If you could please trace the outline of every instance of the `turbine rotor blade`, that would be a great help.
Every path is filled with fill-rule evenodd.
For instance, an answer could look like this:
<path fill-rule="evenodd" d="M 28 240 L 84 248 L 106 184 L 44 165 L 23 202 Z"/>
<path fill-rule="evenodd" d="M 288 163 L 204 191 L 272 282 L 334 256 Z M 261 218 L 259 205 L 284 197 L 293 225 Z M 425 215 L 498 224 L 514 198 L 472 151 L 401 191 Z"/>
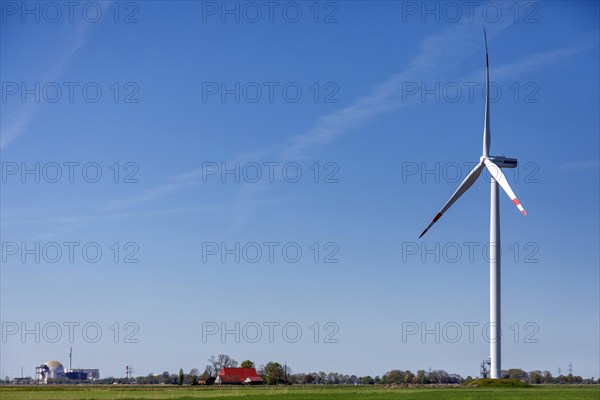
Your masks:
<path fill-rule="evenodd" d="M 486 158 L 484 161 L 485 165 L 491 174 L 493 179 L 498 183 L 521 212 L 524 216 L 528 215 L 520 203 L 517 198 L 500 168 L 490 160 Z"/>
<path fill-rule="evenodd" d="M 490 120 L 490 104 L 489 100 L 490 96 L 489 91 L 489 61 L 488 56 L 487 37 L 486 32 L 484 27 L 484 35 L 486 51 L 486 102 L 484 122 L 483 147 L 483 155 L 488 157 L 491 143 Z"/>
<path fill-rule="evenodd" d="M 480 161 L 474 168 L 467 176 L 459 186 L 450 198 L 438 213 L 433 219 L 432 221 L 419 236 L 420 239 L 430 228 L 458 199 L 471 187 L 480 175 L 484 168 L 484 164 Z"/>

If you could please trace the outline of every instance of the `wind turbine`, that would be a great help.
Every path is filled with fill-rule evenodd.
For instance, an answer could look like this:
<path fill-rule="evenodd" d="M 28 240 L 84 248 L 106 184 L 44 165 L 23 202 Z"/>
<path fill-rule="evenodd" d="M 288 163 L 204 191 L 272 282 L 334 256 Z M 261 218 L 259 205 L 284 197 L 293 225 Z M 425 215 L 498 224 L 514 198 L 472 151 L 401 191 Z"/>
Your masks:
<path fill-rule="evenodd" d="M 517 159 L 489 155 L 491 139 L 490 130 L 489 72 L 487 37 L 484 28 L 484 36 L 486 51 L 486 102 L 483 138 L 483 152 L 479 162 L 463 181 L 450 198 L 419 237 L 420 239 L 431 227 L 474 183 L 481 174 L 484 168 L 488 169 L 491 174 L 490 228 L 490 351 L 491 379 L 501 378 L 501 294 L 500 231 L 498 186 L 499 184 L 522 214 L 526 215 L 525 210 L 518 200 L 500 168 L 517 168 Z"/>

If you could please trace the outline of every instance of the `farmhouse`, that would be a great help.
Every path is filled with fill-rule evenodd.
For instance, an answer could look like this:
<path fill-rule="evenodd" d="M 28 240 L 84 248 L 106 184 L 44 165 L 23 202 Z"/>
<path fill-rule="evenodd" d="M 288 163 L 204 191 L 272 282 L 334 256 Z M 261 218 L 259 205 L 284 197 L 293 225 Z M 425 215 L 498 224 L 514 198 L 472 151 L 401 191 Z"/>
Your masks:
<path fill-rule="evenodd" d="M 215 383 L 216 378 L 214 377 L 209 377 L 206 379 L 202 379 L 198 381 L 198 384 L 201 385 L 211 385 Z"/>
<path fill-rule="evenodd" d="M 263 380 L 256 372 L 255 368 L 223 368 L 219 373 L 215 381 L 215 384 L 262 384 Z"/>

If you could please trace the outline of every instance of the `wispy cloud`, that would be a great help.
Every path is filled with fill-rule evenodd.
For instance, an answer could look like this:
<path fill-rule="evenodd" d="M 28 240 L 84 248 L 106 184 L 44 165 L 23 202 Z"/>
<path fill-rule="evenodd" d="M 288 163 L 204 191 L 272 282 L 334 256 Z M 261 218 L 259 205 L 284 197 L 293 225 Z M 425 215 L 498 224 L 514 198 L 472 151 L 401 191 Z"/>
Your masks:
<path fill-rule="evenodd" d="M 566 163 L 561 165 L 562 169 L 573 170 L 599 170 L 600 168 L 600 160 L 596 159 L 598 160 L 577 161 Z"/>
<path fill-rule="evenodd" d="M 70 40 L 57 49 L 53 58 L 54 62 L 47 63 L 44 75 L 40 77 L 40 81 L 48 82 L 56 80 L 64 70 L 75 54 L 85 43 L 86 39 L 94 24 L 85 21 L 82 19 L 72 25 L 73 33 L 68 36 Z M 40 103 L 22 103 L 12 116 L 7 117 L 6 113 L 0 122 L 0 149 L 4 149 L 26 132 L 34 117 Z M 102 12 L 106 11 L 113 2 L 101 2 Z"/>
<path fill-rule="evenodd" d="M 11 118 L 3 118 L 0 122 L 0 149 L 3 149 L 25 132 L 34 116 L 37 104 L 23 103 L 16 112 L 16 115 Z"/>
<path fill-rule="evenodd" d="M 239 155 L 232 161 L 286 161 L 309 158 L 310 149 L 329 144 L 358 129 L 372 119 L 406 106 L 414 105 L 414 102 L 403 101 L 400 95 L 403 83 L 408 81 L 434 79 L 448 72 L 473 53 L 482 50 L 481 25 L 466 21 L 455 25 L 422 40 L 418 52 L 404 70 L 395 74 L 385 81 L 373 86 L 367 94 L 358 98 L 347 106 L 317 119 L 311 128 L 304 132 L 292 136 L 284 142 L 266 147 L 253 152 Z M 211 207 L 230 207 L 232 222 L 230 229 L 240 228 L 257 207 L 291 200 L 284 197 L 274 195 L 272 189 L 275 185 L 242 184 L 230 202 L 156 211 L 125 211 L 139 205 L 154 202 L 178 192 L 201 185 L 205 170 L 199 168 L 175 175 L 166 182 L 150 188 L 135 196 L 111 202 L 96 211 L 99 219 L 110 218 L 132 218 L 184 212 L 209 211 Z M 569 58 L 596 44 L 593 33 L 572 47 L 537 53 L 523 59 L 494 68 L 494 78 L 505 78 L 525 73 L 530 70 Z M 488 39 L 492 39 L 511 25 L 511 21 L 495 25 L 488 30 Z M 573 168 L 591 168 L 590 164 L 574 164 Z M 478 68 L 477 77 L 481 78 L 481 70 Z"/>
<path fill-rule="evenodd" d="M 482 47 L 482 30 L 480 25 L 466 21 L 422 40 L 419 51 L 405 70 L 394 75 L 386 81 L 376 86 L 367 95 L 357 99 L 353 104 L 320 118 L 308 132 L 295 136 L 289 140 L 281 154 L 282 158 L 286 159 L 303 157 L 303 152 L 314 146 L 328 143 L 358 128 L 367 121 L 380 115 L 406 106 L 413 105 L 413 102 L 401 100 L 400 95 L 404 83 L 416 80 L 423 80 L 435 73 L 437 75 L 443 70 L 448 70 L 456 65 L 467 56 Z M 498 33 L 510 25 L 505 24 L 495 27 L 494 34 Z"/>
<path fill-rule="evenodd" d="M 587 34 L 579 41 L 572 46 L 555 49 L 548 51 L 534 53 L 510 63 L 502 65 L 496 68 L 491 68 L 493 73 L 494 79 L 504 79 L 508 77 L 520 75 L 528 72 L 537 70 L 542 67 L 568 59 L 582 52 L 598 46 L 598 29 Z"/>
<path fill-rule="evenodd" d="M 196 182 L 184 182 L 180 183 L 169 183 L 163 184 L 153 187 L 138 195 L 124 199 L 112 201 L 103 207 L 102 210 L 108 211 L 124 209 L 137 205 L 147 203 L 164 197 L 174 193 L 175 192 L 196 185 Z"/>
<path fill-rule="evenodd" d="M 359 128 L 373 118 L 412 103 L 401 100 L 399 94 L 404 82 L 430 76 L 441 69 L 449 69 L 466 57 L 482 47 L 482 30 L 480 25 L 464 22 L 422 40 L 419 51 L 404 71 L 395 74 L 385 81 L 376 85 L 365 95 L 357 99 L 346 107 L 320 117 L 308 131 L 300 134 L 294 135 L 284 142 L 260 149 L 254 152 L 242 154 L 232 160 L 240 162 L 247 160 L 256 161 L 260 159 L 286 160 L 307 158 L 306 153 L 310 148 L 327 144 Z M 172 183 L 157 186 L 136 197 L 112 203 L 111 207 L 117 208 L 136 204 L 148 200 L 153 200 L 184 188 L 193 186 L 200 181 L 204 171 L 199 168 L 178 175 L 172 179 Z M 238 197 L 254 196 L 258 190 L 243 189 L 242 192 L 247 194 Z M 506 28 L 509 24 L 500 24 L 494 28 L 494 35 Z"/>
<path fill-rule="evenodd" d="M 376 85 L 365 95 L 358 98 L 348 106 L 319 118 L 308 131 L 293 136 L 284 142 L 238 156 L 233 161 L 256 160 L 268 158 L 272 161 L 286 161 L 308 158 L 310 149 L 328 144 L 356 130 L 378 116 L 412 104 L 401 99 L 400 93 L 405 82 L 437 76 L 441 70 L 447 70 L 459 64 L 465 57 L 482 48 L 482 30 L 481 25 L 465 21 L 422 40 L 419 51 L 403 71 L 395 74 L 385 81 Z M 181 190 L 196 186 L 201 182 L 204 172 L 201 168 L 180 174 L 172 178 L 171 182 L 151 188 L 140 195 L 110 203 L 105 209 L 112 210 L 125 208 L 155 200 Z M 273 185 L 254 184 L 243 184 L 234 196 L 232 215 L 232 229 L 242 226 L 255 207 L 265 204 L 273 204 L 264 198 L 272 195 L 270 189 Z M 489 35 L 493 37 L 509 26 L 509 22 L 495 25 Z M 276 201 L 285 201 L 279 197 Z"/>

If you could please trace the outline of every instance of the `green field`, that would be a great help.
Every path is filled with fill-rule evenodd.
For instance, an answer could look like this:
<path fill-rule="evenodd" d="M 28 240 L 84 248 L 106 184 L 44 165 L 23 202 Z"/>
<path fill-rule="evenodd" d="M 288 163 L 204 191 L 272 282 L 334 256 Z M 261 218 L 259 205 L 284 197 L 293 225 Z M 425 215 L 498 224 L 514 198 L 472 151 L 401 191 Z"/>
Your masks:
<path fill-rule="evenodd" d="M 40 400 L 75 400 L 118 399 L 122 400 L 163 399 L 173 399 L 180 400 L 217 398 L 221 400 L 232 399 L 256 400 L 263 399 L 275 399 L 342 400 L 348 399 L 375 400 L 406 399 L 491 399 L 567 399 L 596 400 L 600 399 L 600 386 L 538 386 L 527 388 L 391 388 L 367 386 L 317 386 L 267 387 L 186 387 L 161 386 L 105 386 L 67 386 L 0 387 L 0 400 L 21 400 L 25 399 Z"/>

